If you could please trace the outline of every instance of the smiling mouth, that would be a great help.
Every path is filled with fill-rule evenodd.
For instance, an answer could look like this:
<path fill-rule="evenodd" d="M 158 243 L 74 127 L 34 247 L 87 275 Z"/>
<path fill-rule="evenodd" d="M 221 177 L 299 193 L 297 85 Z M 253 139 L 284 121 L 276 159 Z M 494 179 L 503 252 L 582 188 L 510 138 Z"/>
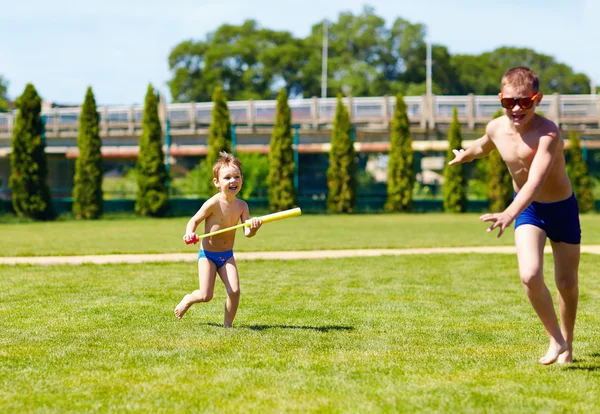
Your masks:
<path fill-rule="evenodd" d="M 238 187 L 236 186 L 229 186 L 229 189 L 233 191 L 236 190 L 237 190 Z"/>
<path fill-rule="evenodd" d="M 525 115 L 523 114 L 513 114 L 512 117 L 514 121 L 522 121 L 525 117 Z"/>

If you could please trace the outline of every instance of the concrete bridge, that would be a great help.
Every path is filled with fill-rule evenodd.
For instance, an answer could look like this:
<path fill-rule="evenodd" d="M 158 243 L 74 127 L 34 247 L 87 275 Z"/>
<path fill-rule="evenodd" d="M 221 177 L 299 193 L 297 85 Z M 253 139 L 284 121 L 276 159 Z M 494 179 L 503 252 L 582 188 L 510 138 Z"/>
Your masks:
<path fill-rule="evenodd" d="M 445 150 L 445 133 L 451 121 L 453 108 L 456 107 L 466 141 L 477 136 L 496 111 L 501 108 L 497 96 L 406 96 L 405 100 L 416 150 Z M 165 134 L 165 143 L 172 156 L 201 155 L 206 153 L 208 130 L 211 120 L 212 102 L 160 104 L 160 114 Z M 349 110 L 358 152 L 385 152 L 389 147 L 389 127 L 395 107 L 395 97 L 347 97 L 342 100 Z M 295 132 L 296 147 L 300 153 L 328 152 L 331 131 L 337 100 L 333 97 L 289 100 Z M 267 152 L 276 110 L 276 101 L 257 101 L 249 100 L 228 102 L 233 127 L 232 138 L 237 150 L 251 152 Z M 141 131 L 143 105 L 129 106 L 103 106 L 98 108 L 104 156 L 108 158 L 134 158 L 137 154 L 137 145 Z M 588 138 L 600 137 L 600 95 L 564 95 L 555 94 L 544 97 L 538 109 L 564 130 L 575 129 Z M 75 158 L 78 154 L 76 143 L 80 107 L 55 107 L 47 106 L 42 112 L 46 127 L 47 152 Z M 10 154 L 10 144 L 16 113 L 0 114 L 0 159 Z"/>

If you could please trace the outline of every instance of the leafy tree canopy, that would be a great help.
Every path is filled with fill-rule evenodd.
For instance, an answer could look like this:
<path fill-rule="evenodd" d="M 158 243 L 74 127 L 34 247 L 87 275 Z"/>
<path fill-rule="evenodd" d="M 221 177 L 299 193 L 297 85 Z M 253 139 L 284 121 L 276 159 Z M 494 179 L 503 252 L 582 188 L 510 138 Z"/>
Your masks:
<path fill-rule="evenodd" d="M 274 99 L 281 88 L 291 97 L 321 96 L 321 80 L 323 21 L 316 22 L 306 38 L 296 38 L 290 32 L 262 28 L 256 20 L 248 20 L 238 25 L 223 24 L 203 40 L 186 40 L 173 48 L 169 57 L 169 65 L 172 75 L 169 85 L 174 100 L 179 102 L 196 101 L 210 101 L 212 92 L 216 86 L 223 86 L 230 100 L 259 99 Z M 328 23 L 328 96 L 335 96 L 344 89 L 354 96 L 378 96 L 402 93 L 406 96 L 424 92 L 426 76 L 426 26 L 398 17 L 387 24 L 384 18 L 377 15 L 372 7 L 365 6 L 360 13 L 341 12 L 336 21 Z M 446 46 L 434 44 L 432 48 L 433 92 L 440 94 L 498 94 L 501 75 L 508 69 L 515 66 L 529 66 L 540 75 L 542 92 L 548 94 L 556 92 L 574 94 L 591 92 L 589 78 L 551 57 L 526 48 L 504 47 L 477 55 L 451 55 Z"/>

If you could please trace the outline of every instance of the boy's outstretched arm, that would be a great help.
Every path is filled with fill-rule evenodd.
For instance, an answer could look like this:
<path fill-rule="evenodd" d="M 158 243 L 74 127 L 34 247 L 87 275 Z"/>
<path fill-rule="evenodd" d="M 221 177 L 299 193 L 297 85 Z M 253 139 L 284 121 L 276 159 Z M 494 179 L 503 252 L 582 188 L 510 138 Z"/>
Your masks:
<path fill-rule="evenodd" d="M 542 186 L 551 168 L 560 147 L 561 138 L 557 130 L 541 137 L 538 144 L 538 148 L 532 162 L 526 182 L 519 191 L 512 203 L 502 213 L 486 214 L 479 218 L 485 222 L 492 221 L 493 223 L 487 231 L 490 232 L 499 227 L 499 232 L 497 237 L 500 237 L 504 231 L 520 213 L 524 211 L 531 203 Z"/>
<path fill-rule="evenodd" d="M 455 156 L 456 157 L 447 164 L 449 165 L 455 165 L 467 162 L 471 162 L 472 160 L 480 158 L 487 155 L 496 147 L 486 132 L 486 134 L 474 141 L 470 147 L 466 150 L 462 149 L 454 149 L 452 150 Z"/>

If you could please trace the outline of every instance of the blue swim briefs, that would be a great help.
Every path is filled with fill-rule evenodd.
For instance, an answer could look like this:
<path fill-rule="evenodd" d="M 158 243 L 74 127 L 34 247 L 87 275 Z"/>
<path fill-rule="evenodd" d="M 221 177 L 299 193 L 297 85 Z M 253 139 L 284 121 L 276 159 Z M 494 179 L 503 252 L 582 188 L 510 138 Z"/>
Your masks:
<path fill-rule="evenodd" d="M 574 194 L 562 201 L 548 203 L 532 202 L 523 212 L 516 217 L 514 225 L 515 229 L 521 225 L 526 224 L 533 225 L 545 231 L 548 238 L 555 242 L 563 242 L 571 244 L 580 244 L 581 240 L 581 229 L 580 225 L 578 204 Z"/>
<path fill-rule="evenodd" d="M 233 256 L 233 250 L 230 250 L 222 252 L 217 252 L 205 251 L 204 249 L 200 249 L 198 255 L 198 259 L 205 258 L 214 263 L 218 269 L 221 267 Z"/>

